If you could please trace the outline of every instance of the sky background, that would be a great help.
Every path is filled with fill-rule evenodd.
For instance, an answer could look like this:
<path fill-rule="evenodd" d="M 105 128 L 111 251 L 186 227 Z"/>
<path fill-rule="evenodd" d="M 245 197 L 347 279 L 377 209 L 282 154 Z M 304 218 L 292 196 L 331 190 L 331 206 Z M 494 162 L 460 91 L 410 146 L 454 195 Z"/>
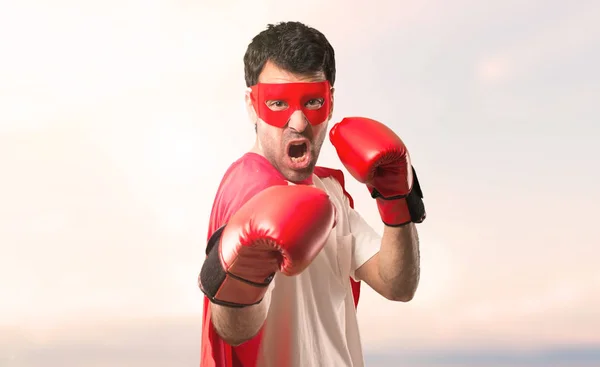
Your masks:
<path fill-rule="evenodd" d="M 35 1 L 2 2 L 0 12 L 0 367 L 198 366 L 202 297 L 195 282 L 202 264 L 208 218 L 217 185 L 228 166 L 253 145 L 254 131 L 244 112 L 243 54 L 250 40 L 269 23 L 296 19 L 321 30 L 335 47 L 337 66 L 335 121 L 358 115 L 378 119 L 394 129 L 408 146 L 424 192 L 429 218 L 420 226 L 422 274 L 418 295 L 408 304 L 388 302 L 364 286 L 358 315 L 369 366 L 475 366 L 479 367 L 600 365 L 600 238 L 598 231 L 600 136 L 600 4 L 596 1 L 375 1 L 369 6 L 359 1 L 195 1 L 175 0 Z M 381 232 L 378 210 L 364 187 L 347 176 L 347 188 L 366 220 Z M 319 164 L 343 168 L 327 140 Z"/>

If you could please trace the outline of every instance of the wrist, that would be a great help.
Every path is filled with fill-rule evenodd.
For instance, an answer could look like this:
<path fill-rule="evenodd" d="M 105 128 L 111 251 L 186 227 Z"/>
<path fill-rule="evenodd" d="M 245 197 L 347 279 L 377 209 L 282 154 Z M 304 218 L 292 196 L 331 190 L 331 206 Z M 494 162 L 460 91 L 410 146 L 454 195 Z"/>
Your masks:
<path fill-rule="evenodd" d="M 244 267 L 244 259 L 238 257 L 237 261 L 241 266 L 244 271 L 235 273 L 234 269 L 230 266 L 226 268 L 222 262 L 221 241 L 225 227 L 220 227 L 211 237 L 207 246 L 207 256 L 203 264 L 198 280 L 199 287 L 212 303 L 226 307 L 237 308 L 242 308 L 257 304 L 261 302 L 274 276 L 274 271 L 269 275 L 264 277 L 260 275 L 268 271 L 268 267 L 258 267 L 259 271 L 252 271 L 256 269 L 248 266 Z"/>
<path fill-rule="evenodd" d="M 423 201 L 423 194 L 415 171 L 413 166 L 412 170 L 413 174 L 413 184 L 410 192 L 406 195 L 385 199 L 375 187 L 368 187 L 372 197 L 376 199 L 381 219 L 388 226 L 396 227 L 411 223 L 420 223 L 424 221 L 426 217 L 426 212 Z"/>
<path fill-rule="evenodd" d="M 208 298 L 212 303 L 226 307 L 237 308 L 242 308 L 257 304 L 261 302 L 273 278 L 272 276 L 267 277 L 263 282 L 254 282 L 225 270 L 220 260 L 218 246 L 215 247 L 205 260 L 198 279 L 200 289 Z"/>
<path fill-rule="evenodd" d="M 378 198 L 376 200 L 380 216 L 385 225 L 393 227 L 401 226 L 412 222 L 411 214 L 406 199 L 403 198 L 399 199 L 389 200 Z"/>

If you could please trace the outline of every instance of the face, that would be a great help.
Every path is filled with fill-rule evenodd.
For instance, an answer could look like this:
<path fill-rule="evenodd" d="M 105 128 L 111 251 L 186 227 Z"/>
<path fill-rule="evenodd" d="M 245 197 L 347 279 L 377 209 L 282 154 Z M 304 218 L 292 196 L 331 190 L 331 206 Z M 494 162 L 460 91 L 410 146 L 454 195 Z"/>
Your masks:
<path fill-rule="evenodd" d="M 268 159 L 284 176 L 288 181 L 297 182 L 305 180 L 311 176 L 317 161 L 323 143 L 326 136 L 327 126 L 333 110 L 333 91 L 323 73 L 311 76 L 302 76 L 293 74 L 279 68 L 271 63 L 267 63 L 259 77 L 258 84 L 246 93 L 246 104 L 251 121 L 255 122 L 257 126 L 257 139 L 254 150 Z"/>

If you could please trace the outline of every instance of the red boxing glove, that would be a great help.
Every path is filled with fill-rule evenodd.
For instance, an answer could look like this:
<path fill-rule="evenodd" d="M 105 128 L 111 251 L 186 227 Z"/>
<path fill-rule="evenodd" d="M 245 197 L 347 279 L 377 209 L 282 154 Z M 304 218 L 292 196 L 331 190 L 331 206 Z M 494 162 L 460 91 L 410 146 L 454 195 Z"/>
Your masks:
<path fill-rule="evenodd" d="M 414 169 L 411 164 L 408 150 L 402 141 L 393 131 L 383 124 L 377 121 L 362 117 L 349 117 L 344 119 L 332 127 L 329 137 L 342 163 L 353 177 L 360 182 L 366 184 L 373 198 L 376 198 L 381 218 L 387 226 L 398 226 L 412 222 L 419 223 L 425 219 L 426 214 L 422 200 L 423 196 Z"/>
<path fill-rule="evenodd" d="M 198 280 L 200 288 L 213 303 L 233 307 L 243 307 L 260 303 L 277 270 L 289 276 L 301 273 L 322 250 L 335 223 L 336 211 L 326 192 L 314 187 L 299 185 L 284 186 L 280 185 L 267 188 L 250 199 L 232 216 L 227 224 L 219 229 L 211 236 L 207 248 L 208 256 L 204 263 Z"/>

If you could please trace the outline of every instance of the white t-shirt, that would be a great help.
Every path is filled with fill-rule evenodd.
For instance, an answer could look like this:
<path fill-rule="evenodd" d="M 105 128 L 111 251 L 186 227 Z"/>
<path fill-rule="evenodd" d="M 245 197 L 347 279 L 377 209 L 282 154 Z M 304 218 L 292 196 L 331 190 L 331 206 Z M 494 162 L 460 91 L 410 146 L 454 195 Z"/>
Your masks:
<path fill-rule="evenodd" d="M 307 269 L 297 276 L 289 277 L 277 273 L 265 297 L 265 301 L 271 301 L 262 339 L 258 367 L 363 367 L 364 363 L 360 336 L 350 281 L 350 277 L 356 280 L 355 271 L 378 252 L 381 244 L 381 236 L 375 232 L 357 212 L 351 208 L 340 184 L 332 177 L 322 179 L 313 176 L 314 185 L 328 193 L 337 210 L 337 223 L 324 248 Z"/>

